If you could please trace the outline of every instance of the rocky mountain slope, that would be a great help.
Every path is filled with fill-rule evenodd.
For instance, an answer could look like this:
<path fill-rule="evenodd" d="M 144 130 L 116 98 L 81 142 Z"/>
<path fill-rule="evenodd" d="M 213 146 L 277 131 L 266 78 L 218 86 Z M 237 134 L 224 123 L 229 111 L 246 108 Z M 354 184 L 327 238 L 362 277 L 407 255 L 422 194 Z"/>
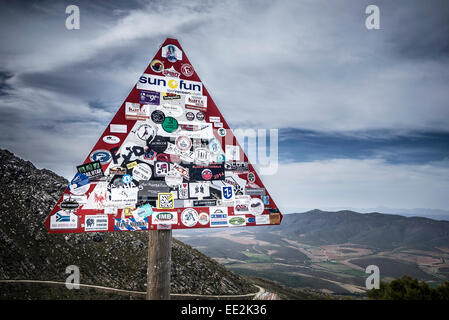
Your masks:
<path fill-rule="evenodd" d="M 48 234 L 43 224 L 44 220 L 69 182 L 47 169 L 37 170 L 31 162 L 22 160 L 6 150 L 0 150 L 0 279 L 26 279 L 64 281 L 69 276 L 65 272 L 67 265 L 77 265 L 80 270 L 80 283 L 91 284 L 130 290 L 145 291 L 146 277 L 147 232 L 126 232 L 75 234 L 66 235 Z M 244 278 L 235 274 L 188 245 L 174 239 L 172 250 L 172 262 L 171 293 L 220 294 L 243 294 L 258 291 L 255 287 Z"/>

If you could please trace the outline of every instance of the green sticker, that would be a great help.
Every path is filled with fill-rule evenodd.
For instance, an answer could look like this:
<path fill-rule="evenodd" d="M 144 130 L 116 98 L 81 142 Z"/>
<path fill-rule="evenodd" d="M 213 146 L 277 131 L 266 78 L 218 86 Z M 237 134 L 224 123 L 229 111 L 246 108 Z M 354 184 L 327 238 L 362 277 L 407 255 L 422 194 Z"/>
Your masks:
<path fill-rule="evenodd" d="M 175 118 L 171 117 L 166 117 L 162 124 L 162 127 L 166 132 L 171 133 L 177 130 L 178 128 L 178 122 Z"/>

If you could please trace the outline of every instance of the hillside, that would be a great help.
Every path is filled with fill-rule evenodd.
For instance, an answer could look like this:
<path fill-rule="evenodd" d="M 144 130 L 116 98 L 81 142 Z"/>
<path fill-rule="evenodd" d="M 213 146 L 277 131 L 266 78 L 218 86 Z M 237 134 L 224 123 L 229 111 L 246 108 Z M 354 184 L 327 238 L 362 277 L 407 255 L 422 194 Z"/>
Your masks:
<path fill-rule="evenodd" d="M 43 224 L 45 219 L 68 183 L 65 179 L 46 169 L 37 170 L 31 162 L 22 160 L 5 150 L 0 151 L 0 279 L 23 279 L 65 281 L 66 277 L 65 270 L 68 265 L 79 266 L 81 277 L 80 281 L 85 284 L 91 284 L 130 290 L 145 291 L 146 275 L 147 232 L 94 233 L 62 235 L 48 234 Z M 171 293 L 224 294 L 243 294 L 258 291 L 255 287 L 243 277 L 237 275 L 188 245 L 174 239 L 172 251 Z"/>
<path fill-rule="evenodd" d="M 312 288 L 335 294 L 351 294 L 360 295 L 365 292 L 366 266 L 371 265 L 378 265 L 382 279 L 387 281 L 404 275 L 408 275 L 429 282 L 432 286 L 449 279 L 449 222 L 417 217 L 408 217 L 377 213 L 363 214 L 351 211 L 328 212 L 317 210 L 302 213 L 286 214 L 280 226 L 249 228 L 241 228 L 233 230 L 207 230 L 194 234 L 183 232 L 175 232 L 176 236 L 241 275 L 267 278 L 294 288 Z"/>

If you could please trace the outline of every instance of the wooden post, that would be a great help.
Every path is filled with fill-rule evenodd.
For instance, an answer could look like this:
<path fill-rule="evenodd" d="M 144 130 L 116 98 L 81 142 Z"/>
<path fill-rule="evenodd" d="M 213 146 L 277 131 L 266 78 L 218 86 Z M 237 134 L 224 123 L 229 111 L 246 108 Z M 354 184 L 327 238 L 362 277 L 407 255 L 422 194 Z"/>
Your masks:
<path fill-rule="evenodd" d="M 171 252 L 172 230 L 151 230 L 147 233 L 149 234 L 148 250 L 147 283 L 147 291 L 146 300 L 170 300 L 170 282 L 171 260 Z"/>

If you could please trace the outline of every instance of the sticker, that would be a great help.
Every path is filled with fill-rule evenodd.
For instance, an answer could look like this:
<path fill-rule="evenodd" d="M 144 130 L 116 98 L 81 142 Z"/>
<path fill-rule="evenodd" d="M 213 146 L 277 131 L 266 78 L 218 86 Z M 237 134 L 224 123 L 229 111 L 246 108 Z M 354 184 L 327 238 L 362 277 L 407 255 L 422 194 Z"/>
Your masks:
<path fill-rule="evenodd" d="M 240 216 L 229 216 L 228 219 L 228 225 L 232 227 L 237 226 L 245 226 L 246 224 L 246 219 L 244 217 Z"/>
<path fill-rule="evenodd" d="M 133 179 L 140 182 L 140 181 L 145 180 L 150 180 L 152 176 L 152 171 L 151 166 L 145 163 L 138 163 L 137 167 L 133 168 L 132 175 L 133 173 Z"/>
<path fill-rule="evenodd" d="M 188 95 L 193 95 L 202 96 L 203 92 L 203 86 L 201 82 L 168 77 L 149 74 L 144 73 L 139 79 L 136 85 L 136 88 L 139 89 L 170 93 Z"/>
<path fill-rule="evenodd" d="M 152 70 L 157 73 L 159 73 L 163 71 L 164 69 L 164 65 L 162 61 L 156 59 L 152 61 L 150 65 Z"/>
<path fill-rule="evenodd" d="M 78 173 L 85 174 L 91 181 L 94 180 L 98 179 L 104 176 L 104 174 L 100 161 L 94 161 L 96 162 L 92 162 L 78 166 L 77 165 L 77 169 Z"/>
<path fill-rule="evenodd" d="M 245 188 L 245 194 L 247 195 L 251 195 L 262 196 L 266 194 L 266 192 L 265 188 Z"/>
<path fill-rule="evenodd" d="M 189 183 L 189 197 L 192 198 L 197 198 L 201 199 L 202 198 L 209 197 L 210 195 L 210 187 L 208 183 L 206 182 L 191 182 L 193 183 Z"/>
<path fill-rule="evenodd" d="M 142 104 L 153 105 L 159 105 L 160 103 L 160 93 L 156 91 L 152 91 L 140 90 L 139 102 Z"/>
<path fill-rule="evenodd" d="M 177 71 L 172 66 L 168 69 L 164 69 L 162 72 L 163 75 L 168 77 L 179 78 L 179 77 L 181 73 Z"/>
<path fill-rule="evenodd" d="M 222 200 L 225 201 L 234 201 L 235 195 L 234 196 L 234 191 L 232 186 L 222 186 Z"/>
<path fill-rule="evenodd" d="M 107 231 L 109 226 L 108 222 L 109 220 L 107 215 L 86 215 L 85 218 L 85 231 Z"/>
<path fill-rule="evenodd" d="M 113 206 L 119 207 L 123 207 L 134 206 L 137 201 L 139 188 L 132 182 L 124 184 L 120 177 L 119 182 L 120 180 L 121 184 L 115 183 L 117 184 L 112 183 L 108 185 L 109 200 Z"/>
<path fill-rule="evenodd" d="M 227 161 L 239 161 L 240 159 L 240 150 L 239 146 L 227 145 L 226 144 L 225 150 L 225 154 Z"/>
<path fill-rule="evenodd" d="M 186 168 L 178 164 L 174 163 L 172 166 L 171 171 L 177 172 L 178 174 L 182 176 L 182 178 L 187 179 L 185 180 L 190 180 L 189 169 L 190 168 Z"/>
<path fill-rule="evenodd" d="M 177 224 L 178 222 L 178 216 L 177 212 L 156 212 L 151 215 L 152 220 L 152 224 Z"/>
<path fill-rule="evenodd" d="M 103 149 L 101 150 L 97 150 L 92 152 L 89 157 L 92 162 L 99 161 L 102 165 L 105 164 L 109 163 L 112 159 L 111 153 L 108 151 Z"/>
<path fill-rule="evenodd" d="M 126 168 L 130 170 L 138 166 L 138 165 L 137 161 L 134 161 L 126 164 Z"/>
<path fill-rule="evenodd" d="M 168 143 L 168 139 L 164 137 L 158 136 L 156 136 L 151 142 L 149 146 L 151 149 L 158 153 L 163 153 L 167 148 Z"/>
<path fill-rule="evenodd" d="M 157 206 L 158 209 L 173 209 L 174 207 L 174 197 L 173 193 L 158 193 L 158 197 Z"/>
<path fill-rule="evenodd" d="M 270 216 L 268 215 L 257 215 L 259 216 L 255 216 L 255 220 L 257 226 L 258 225 L 270 224 Z"/>
<path fill-rule="evenodd" d="M 181 214 L 181 222 L 187 227 L 191 227 L 195 226 L 198 222 L 199 218 L 198 213 L 195 209 L 191 208 L 186 208 Z"/>
<path fill-rule="evenodd" d="M 244 195 L 235 195 L 234 202 L 234 214 L 249 214 L 249 205 L 251 198 L 250 196 Z"/>
<path fill-rule="evenodd" d="M 226 129 L 222 128 L 220 128 L 217 130 L 217 134 L 222 137 L 226 136 L 227 132 L 226 133 Z"/>
<path fill-rule="evenodd" d="M 214 128 L 222 128 L 223 127 L 223 123 L 221 122 L 214 122 L 213 125 Z"/>
<path fill-rule="evenodd" d="M 216 139 L 214 138 L 209 141 L 209 149 L 211 153 L 215 154 L 219 153 L 222 149 L 221 150 L 221 145 L 219 141 Z"/>
<path fill-rule="evenodd" d="M 177 100 L 181 100 L 181 95 L 172 93 L 163 92 L 162 94 L 162 98 L 164 101 Z"/>
<path fill-rule="evenodd" d="M 192 112 L 187 112 L 186 115 L 185 114 L 187 120 L 192 121 L 195 119 L 195 114 Z"/>
<path fill-rule="evenodd" d="M 86 193 L 89 190 L 90 186 L 90 180 L 85 174 L 77 173 L 76 173 L 74 178 L 72 180 L 68 187 L 71 193 L 75 195 L 82 195 Z"/>
<path fill-rule="evenodd" d="M 142 220 L 149 217 L 153 212 L 152 206 L 150 204 L 146 204 L 132 211 L 133 218 L 137 221 L 138 220 Z"/>
<path fill-rule="evenodd" d="M 176 104 L 172 104 L 166 103 L 160 106 L 160 107 L 166 116 L 168 116 L 176 118 L 182 115 L 184 111 L 183 111 L 182 107 Z"/>
<path fill-rule="evenodd" d="M 210 227 L 223 227 L 228 225 L 228 208 L 226 207 L 214 207 L 209 209 L 210 215 Z"/>
<path fill-rule="evenodd" d="M 206 111 L 207 109 L 207 96 L 186 95 L 185 98 L 184 104 L 186 109 L 190 109 L 202 111 Z"/>
<path fill-rule="evenodd" d="M 193 200 L 192 202 L 194 207 L 198 207 L 202 206 L 207 207 L 212 207 L 217 205 L 217 201 L 214 199 L 208 199 L 206 200 Z"/>
<path fill-rule="evenodd" d="M 167 175 L 170 170 L 170 168 L 168 163 L 163 161 L 156 161 L 154 167 L 154 176 L 159 178 L 164 177 Z"/>
<path fill-rule="evenodd" d="M 149 113 L 150 109 L 149 110 L 149 105 L 142 105 L 139 103 L 134 103 L 126 102 L 125 105 L 125 119 L 128 120 L 144 120 L 149 119 L 150 115 Z"/>
<path fill-rule="evenodd" d="M 153 122 L 157 124 L 161 124 L 163 123 L 165 119 L 165 115 L 163 111 L 160 110 L 156 110 L 151 113 L 151 118 Z"/>
<path fill-rule="evenodd" d="M 280 214 L 278 213 L 271 213 L 269 214 L 270 224 L 280 224 L 281 220 L 280 222 Z"/>
<path fill-rule="evenodd" d="M 250 182 L 255 182 L 256 178 L 255 174 L 253 173 L 255 172 L 249 172 L 247 175 L 247 180 Z"/>
<path fill-rule="evenodd" d="M 219 122 L 221 121 L 220 117 L 216 116 L 210 116 L 209 118 L 209 122 Z"/>
<path fill-rule="evenodd" d="M 162 57 L 167 59 L 168 61 L 173 63 L 179 60 L 182 60 L 182 51 L 176 46 L 172 44 L 170 44 L 163 47 L 162 46 L 161 53 Z"/>
<path fill-rule="evenodd" d="M 183 178 L 178 172 L 174 171 L 169 171 L 165 176 L 165 181 L 168 186 L 172 188 L 175 188 L 183 182 Z"/>
<path fill-rule="evenodd" d="M 249 166 L 248 162 L 225 162 L 225 170 L 230 171 L 241 172 L 245 172 L 249 170 Z"/>
<path fill-rule="evenodd" d="M 171 190 L 170 189 L 165 182 L 166 181 L 160 180 L 151 180 L 147 181 L 139 181 L 138 201 L 141 202 L 152 200 L 156 200 L 158 196 L 159 193 L 167 193 Z"/>
<path fill-rule="evenodd" d="M 50 217 L 50 229 L 54 230 L 61 229 L 77 229 L 78 227 L 78 222 L 79 218 L 77 215 L 70 211 L 61 210 L 61 211 L 56 212 L 55 214 Z"/>
<path fill-rule="evenodd" d="M 194 73 L 194 68 L 189 64 L 184 64 L 181 66 L 181 70 L 182 74 L 186 76 L 187 77 L 189 77 L 193 75 Z"/>
<path fill-rule="evenodd" d="M 209 215 L 205 212 L 201 212 L 198 217 L 198 222 L 202 225 L 207 225 L 209 222 Z"/>
<path fill-rule="evenodd" d="M 264 205 L 261 199 L 257 198 L 252 198 L 249 204 L 249 210 L 251 214 L 256 215 L 260 215 L 263 213 L 264 209 Z"/>
<path fill-rule="evenodd" d="M 126 175 L 123 175 L 122 180 L 125 184 L 127 184 L 131 183 L 132 179 L 132 176 L 128 174 L 124 174 Z"/>
<path fill-rule="evenodd" d="M 178 122 L 175 118 L 171 117 L 166 117 L 163 123 L 162 122 L 162 127 L 166 132 L 171 133 L 177 130 L 178 128 Z"/>
<path fill-rule="evenodd" d="M 197 148 L 196 150 L 195 148 L 194 154 L 195 160 L 197 160 L 199 162 L 204 162 L 208 163 L 209 161 L 210 153 L 208 149 L 204 148 Z"/>
<path fill-rule="evenodd" d="M 189 164 L 189 175 L 191 180 L 201 181 L 220 180 L 225 180 L 224 164 L 213 163 L 208 165 L 203 165 Z"/>
<path fill-rule="evenodd" d="M 190 138 L 186 136 L 178 136 L 175 141 L 175 144 L 178 149 L 182 151 L 186 151 L 190 150 L 192 146 L 192 142 Z"/>
<path fill-rule="evenodd" d="M 127 125 L 117 124 L 110 124 L 110 132 L 113 133 L 127 133 Z"/>
<path fill-rule="evenodd" d="M 150 140 L 151 141 L 155 137 L 156 133 L 157 130 L 151 125 L 146 123 L 141 125 L 140 125 L 135 132 L 136 136 L 140 139 L 144 141 Z"/>
<path fill-rule="evenodd" d="M 270 205 L 270 199 L 268 195 L 265 195 L 261 196 L 262 202 L 263 200 L 264 205 Z"/>
<path fill-rule="evenodd" d="M 87 203 L 87 196 L 85 195 L 78 195 L 66 194 L 67 193 L 63 194 L 63 201 L 76 201 L 79 205 L 83 205 Z"/>
<path fill-rule="evenodd" d="M 115 231 L 131 231 L 148 230 L 148 221 L 145 219 L 137 221 L 133 218 L 129 218 L 127 219 L 115 219 L 115 223 L 114 228 Z"/>
<path fill-rule="evenodd" d="M 122 167 L 118 166 L 117 167 L 113 167 L 109 168 L 109 174 L 114 175 L 121 175 L 126 174 L 126 169 Z"/>
<path fill-rule="evenodd" d="M 69 198 L 70 199 L 63 200 L 59 205 L 61 209 L 68 211 L 74 211 L 79 208 L 80 204 L 76 201 Z"/>
<path fill-rule="evenodd" d="M 116 144 L 120 142 L 120 138 L 117 137 L 112 135 L 108 135 L 104 136 L 102 140 L 107 143 L 110 144 Z"/>
<path fill-rule="evenodd" d="M 203 112 L 199 111 L 198 113 L 197 111 L 196 118 L 197 120 L 202 121 L 205 119 L 205 116 Z"/>

